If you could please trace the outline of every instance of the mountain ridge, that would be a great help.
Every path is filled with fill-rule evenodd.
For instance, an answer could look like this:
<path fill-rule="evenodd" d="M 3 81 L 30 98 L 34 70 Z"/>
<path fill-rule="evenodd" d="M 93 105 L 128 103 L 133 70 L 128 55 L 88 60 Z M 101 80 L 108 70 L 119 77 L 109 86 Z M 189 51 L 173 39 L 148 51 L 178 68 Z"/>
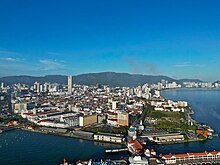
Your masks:
<path fill-rule="evenodd" d="M 149 84 L 160 82 L 158 81 L 165 80 L 171 82 L 175 81 L 179 83 L 181 83 L 186 80 L 188 81 L 193 80 L 198 82 L 202 82 L 202 80 L 196 79 L 182 79 L 178 80 L 171 78 L 167 76 L 159 75 L 153 75 L 133 74 L 126 73 L 106 72 L 101 72 L 99 73 L 86 73 L 73 76 L 73 83 L 77 84 L 86 85 L 95 85 L 99 83 L 100 84 L 112 86 L 123 86 L 132 87 L 145 84 L 146 83 L 151 83 Z M 32 84 L 37 81 L 38 82 L 42 83 L 47 82 L 63 84 L 67 84 L 67 76 L 65 75 L 54 75 L 38 76 L 20 75 L 18 76 L 8 76 L 0 78 L 0 82 L 4 82 L 7 84 L 21 83 L 28 84 Z"/>

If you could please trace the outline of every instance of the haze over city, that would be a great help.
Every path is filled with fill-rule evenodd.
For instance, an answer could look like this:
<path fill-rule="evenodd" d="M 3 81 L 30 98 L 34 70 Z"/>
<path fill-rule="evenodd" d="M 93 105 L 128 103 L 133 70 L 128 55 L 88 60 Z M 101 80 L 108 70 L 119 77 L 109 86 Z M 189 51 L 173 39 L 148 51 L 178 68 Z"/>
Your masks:
<path fill-rule="evenodd" d="M 73 75 L 85 73 L 109 71 L 153 75 L 166 75 L 177 79 L 186 78 L 197 78 L 207 81 L 214 81 L 220 79 L 218 72 L 220 68 L 218 62 L 220 59 L 220 48 L 218 47 L 220 40 L 220 24 L 219 20 L 220 16 L 219 8 L 220 2 L 216 0 L 209 1 L 199 0 L 201 1 L 182 0 L 178 1 L 172 0 L 141 1 L 122 0 L 118 1 L 114 0 L 108 1 L 91 1 L 87 0 L 81 1 L 56 1 L 52 0 L 42 1 L 20 1 L 2 0 L 0 3 L 0 20 L 1 24 L 0 29 L 0 77 L 14 75 L 45 75 L 56 74 Z"/>

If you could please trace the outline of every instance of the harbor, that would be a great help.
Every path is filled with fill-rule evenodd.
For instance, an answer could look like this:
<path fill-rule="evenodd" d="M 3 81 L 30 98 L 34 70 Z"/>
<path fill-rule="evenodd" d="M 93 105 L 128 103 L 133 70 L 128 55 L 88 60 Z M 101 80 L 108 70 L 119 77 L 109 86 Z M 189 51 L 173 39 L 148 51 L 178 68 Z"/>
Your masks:
<path fill-rule="evenodd" d="M 9 164 L 26 165 L 30 164 L 34 165 L 43 164 L 60 164 L 64 157 L 70 162 L 74 164 L 79 160 L 88 160 L 92 159 L 99 160 L 109 159 L 114 160 L 119 160 L 123 157 L 128 159 L 128 152 L 126 151 L 115 153 L 105 153 L 105 150 L 112 150 L 116 149 L 125 148 L 124 146 L 116 144 L 82 140 L 82 139 L 73 138 L 58 136 L 47 134 L 41 134 L 30 131 L 25 131 L 16 129 L 13 131 L 9 131 L 4 133 L 0 135 L 0 148 L 1 146 L 0 164 Z M 210 140 L 198 142 L 167 145 L 154 145 L 149 148 L 154 149 L 157 154 L 169 155 L 169 153 L 183 154 L 184 153 L 195 153 L 207 151 L 220 151 L 220 145 L 219 138 L 214 138 Z M 186 95 L 184 91 L 180 91 L 187 97 L 185 98 L 178 98 L 176 94 L 177 99 L 186 99 L 193 94 L 199 93 L 197 97 L 191 98 L 191 103 L 195 112 L 196 113 L 192 116 L 198 121 L 207 123 L 215 130 L 215 134 L 219 134 L 220 130 L 216 123 L 219 123 L 219 121 L 216 117 L 210 114 L 214 111 L 218 112 L 218 99 L 216 99 L 216 109 L 212 109 L 210 104 L 207 104 L 216 97 L 216 92 L 213 92 L 214 97 L 207 97 L 200 101 L 202 95 L 199 91 L 194 92 L 193 89 L 191 94 L 189 91 L 189 95 Z M 47 153 L 48 147 L 52 151 L 49 156 Z M 41 157 L 41 159 L 36 162 L 34 157 Z M 204 102 L 203 107 L 198 107 L 195 105 L 199 105 Z M 8 159 L 12 152 L 14 156 Z M 208 114 L 203 114 L 204 110 L 206 113 Z M 207 109 L 211 111 L 205 111 Z"/>
<path fill-rule="evenodd" d="M 167 0 L 158 0 L 154 1 L 146 0 L 87 0 L 83 1 L 77 0 L 0 0 L 0 18 L 1 22 L 0 35 L 0 165 L 197 165 L 220 164 L 220 45 L 220 0 Z"/>
<path fill-rule="evenodd" d="M 143 149 L 147 146 L 146 145 L 142 145 L 141 142 L 134 141 L 132 145 L 134 146 L 132 147 L 128 146 L 128 150 L 131 154 L 131 156 L 127 160 L 127 164 L 191 164 L 189 165 L 198 164 L 219 164 L 220 162 L 220 152 L 216 151 L 217 150 L 207 151 L 208 146 L 205 150 L 199 150 L 202 152 L 187 152 L 183 153 L 180 148 L 177 154 L 171 154 L 172 152 L 168 154 L 161 154 L 160 155 L 158 151 L 156 155 L 154 150 Z M 218 134 L 219 130 L 217 128 L 215 133 L 214 130 L 210 125 L 204 123 L 200 123 L 195 120 L 190 116 L 190 122 L 192 122 L 197 126 L 199 130 L 204 130 L 204 132 L 202 131 L 203 135 L 208 137 L 208 139 L 212 139 L 205 143 L 211 143 L 214 141 L 218 141 Z M 180 147 L 181 149 L 182 144 L 172 144 L 175 142 L 171 142 L 172 145 L 168 145 L 171 143 L 162 143 L 165 144 L 169 144 L 162 147 L 170 147 L 171 150 L 175 150 L 173 146 Z M 163 135 L 163 136 L 168 135 L 167 132 L 151 131 L 147 133 L 150 133 L 152 137 L 155 134 L 159 135 L 157 134 L 159 133 Z M 189 144 L 192 145 L 197 144 L 196 139 L 195 142 Z M 192 112 L 194 113 L 188 114 L 191 115 L 196 115 L 196 113 Z M 113 151 L 117 152 L 117 149 L 113 150 Z M 138 153 L 142 151 L 142 154 Z M 94 162 L 94 164 L 95 164 L 99 162 Z M 206 131 L 205 130 L 208 130 L 206 135 Z M 201 131 L 196 131 L 199 133 Z M 193 135 L 188 135 L 192 136 L 193 139 Z M 143 154 L 144 154 L 146 155 L 144 157 Z M 213 148 L 217 148 L 215 147 L 213 146 Z M 142 156 L 138 156 L 138 155 L 142 155 Z M 175 136 L 178 135 L 177 133 Z M 141 137 L 144 138 L 144 136 Z M 138 144 L 135 143 L 140 143 Z M 137 148 L 134 147 L 136 146 Z"/>
<path fill-rule="evenodd" d="M 127 148 L 123 148 L 121 149 L 115 149 L 105 150 L 105 153 L 115 153 L 127 151 L 129 150 Z"/>

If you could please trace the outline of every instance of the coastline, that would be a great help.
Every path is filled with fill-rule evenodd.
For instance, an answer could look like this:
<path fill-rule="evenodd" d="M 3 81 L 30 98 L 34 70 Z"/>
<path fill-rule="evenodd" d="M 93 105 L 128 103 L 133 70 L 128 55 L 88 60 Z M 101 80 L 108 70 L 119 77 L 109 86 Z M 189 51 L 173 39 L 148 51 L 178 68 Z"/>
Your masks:
<path fill-rule="evenodd" d="M 41 131 L 34 129 L 20 128 L 21 130 L 26 131 L 37 133 L 49 135 L 64 137 L 71 138 L 80 139 L 90 141 L 98 142 L 108 144 L 124 145 L 126 144 L 124 143 L 119 143 L 104 141 L 96 140 L 92 138 L 91 140 L 91 138 L 87 138 L 82 136 L 78 136 L 73 134 L 63 134 L 53 133 Z"/>
<path fill-rule="evenodd" d="M 39 133 L 52 135 L 66 137 L 75 138 L 84 140 L 93 141 L 104 143 L 117 144 L 121 145 L 125 145 L 125 143 L 118 143 L 107 141 L 96 140 L 93 138 L 88 138 L 83 136 L 79 136 L 75 134 L 69 133 L 62 134 L 58 133 L 47 132 L 34 129 L 20 128 L 22 130 L 33 132 Z M 209 139 L 198 139 L 196 140 L 190 140 L 178 142 L 164 143 L 157 144 L 159 145 L 162 144 L 178 144 L 187 143 L 196 142 L 205 141 Z M 164 89 L 161 91 L 178 90 L 184 90 L 184 89 L 188 90 L 192 89 L 193 90 L 197 89 L 200 90 L 206 90 L 208 89 L 213 90 L 217 90 L 219 91 L 220 89 L 212 88 L 179 88 L 175 89 Z M 196 124 L 196 125 L 200 125 L 200 123 L 192 118 L 192 115 L 195 114 L 195 113 L 190 105 L 186 113 L 189 117 L 190 115 L 190 120 Z M 5 126 L 4 124 L 3 126 Z"/>
<path fill-rule="evenodd" d="M 166 144 L 151 146 L 159 153 L 165 154 L 174 153 L 182 153 L 199 152 L 217 150 L 219 150 L 219 138 L 213 138 L 213 140 L 201 141 L 189 142 L 191 143 L 185 142 L 177 144 Z M 67 146 L 68 153 L 70 153 L 68 156 L 65 151 L 62 151 L 62 157 L 66 157 L 69 161 L 75 162 L 76 158 L 79 159 L 83 160 L 80 156 L 81 153 L 77 155 L 78 154 L 72 154 L 73 153 L 69 151 Z M 203 109 L 197 108 L 197 106 L 193 106 L 193 110 L 195 111 L 195 115 L 196 115 L 200 114 L 204 110 L 208 109 L 209 106 L 203 108 Z M 49 137 L 43 132 L 38 132 L 46 135 L 42 135 L 42 138 L 50 139 L 54 139 L 55 136 L 59 136 L 61 135 L 49 134 L 47 135 L 56 135 L 53 137 L 54 136 Z M 114 148 L 114 146 L 104 142 L 97 142 L 101 147 L 103 143 L 107 148 L 109 146 L 113 148 Z M 69 138 L 60 138 L 57 140 L 62 141 L 70 141 L 72 140 Z M 91 154 L 91 153 L 83 157 L 96 158 L 98 157 Z M 90 139 L 85 139 L 92 142 L 80 141 L 83 143 L 95 143 Z M 197 116 L 196 120 L 199 121 L 206 121 L 202 118 L 198 118 Z M 37 134 L 37 130 L 30 130 L 24 129 L 27 131 L 32 132 L 36 132 Z M 201 98 L 197 95 L 200 95 L 200 92 L 198 91 L 196 96 L 198 96 L 198 101 Z M 210 120 L 212 120 L 214 116 L 210 116 Z M 214 129 L 218 132 L 219 132 L 219 128 Z M 99 157 L 106 157 L 104 154 Z M 38 135 L 34 135 L 33 133 L 32 137 L 35 136 L 40 136 Z M 187 96 L 189 99 L 188 95 L 191 95 L 191 91 Z M 10 132 L 6 132 L 6 134 L 11 134 Z M 42 143 L 47 142 L 47 140 L 43 141 L 42 142 Z M 56 153 L 52 153 L 51 155 L 56 155 Z M 218 120 L 213 120 L 217 122 L 214 123 L 218 123 Z M 29 140 L 27 139 L 28 141 L 32 142 L 31 141 L 30 137 Z M 50 156 L 50 160 L 54 157 Z M 207 103 L 211 102 L 208 99 Z M 8 148 L 11 146 L 4 146 Z M 60 158 L 56 163 L 59 162 Z M 211 123 L 207 122 L 205 122 L 209 124 Z M 75 139 L 74 139 L 71 141 L 75 141 Z M 34 143 L 39 143 L 35 141 Z M 79 153 L 75 151 L 76 150 L 73 150 L 77 153 Z M 195 116 L 191 117 L 195 118 Z M 80 139 L 78 138 L 76 137 L 76 139 Z M 175 93 L 174 98 L 176 95 Z M 28 133 L 29 132 L 25 133 L 28 134 Z M 74 148 L 74 147 L 75 146 L 71 147 Z M 54 147 L 54 148 L 58 149 L 55 147 Z M 115 153 L 116 157 L 118 154 L 116 155 Z M 62 136 L 65 137 L 67 136 Z M 43 144 L 46 145 L 48 144 Z M 62 147 L 65 148 L 67 147 Z"/>
<path fill-rule="evenodd" d="M 122 145 L 122 147 L 125 147 L 126 146 L 126 142 L 121 143 L 117 143 L 108 141 L 104 141 L 96 140 L 93 138 L 89 138 L 68 133 L 69 134 L 63 134 L 47 132 L 34 129 L 20 128 L 18 128 L 24 131 L 32 132 L 37 133 L 49 135 L 64 137 L 71 138 L 80 139 L 90 141 L 98 142 L 106 144 L 109 144 Z M 181 144 L 186 144 L 190 143 L 201 142 L 207 141 L 210 139 L 198 139 L 196 140 L 180 141 L 173 142 L 175 141 L 168 143 L 170 142 L 164 143 L 158 143 L 155 145 L 164 145 Z"/>
<path fill-rule="evenodd" d="M 178 90 L 197 90 L 195 89 L 202 90 L 211 90 L 216 91 L 214 90 L 219 91 L 220 91 L 220 88 L 207 88 L 209 87 L 205 88 L 195 88 L 197 87 L 193 88 L 188 88 L 184 87 L 186 88 L 182 87 L 180 88 L 174 88 L 164 89 L 160 89 L 160 91 L 165 91 Z"/>
<path fill-rule="evenodd" d="M 67 134 L 63 134 L 55 133 L 40 131 L 35 129 L 19 128 L 15 128 L 14 130 L 19 129 L 23 131 L 31 132 L 36 133 L 49 135 L 63 137 L 69 138 L 80 139 L 88 141 L 92 141 L 106 144 L 110 144 L 121 145 L 123 147 L 127 146 L 126 145 L 126 143 L 119 143 L 104 141 L 97 140 L 93 139 L 80 136 Z M 165 145 L 180 144 L 184 144 L 196 142 L 200 142 L 207 141 L 207 140 L 198 139 L 198 140 L 181 141 L 177 142 L 163 143 L 158 143 L 154 145 Z M 0 124 L 2 125 L 0 126 L 6 126 L 4 125 Z"/>
<path fill-rule="evenodd" d="M 84 136 L 80 136 L 72 133 L 55 133 L 43 131 L 35 129 L 30 129 L 22 127 L 18 128 L 14 128 L 16 129 L 20 129 L 24 131 L 28 131 L 31 132 L 44 134 L 58 136 L 70 138 L 80 139 L 84 140 L 97 142 L 109 144 L 115 144 L 119 145 L 126 146 L 126 142 L 121 143 L 117 143 L 109 141 L 106 141 L 96 140 L 93 138 L 89 138 Z M 195 142 L 200 142 L 209 140 L 211 139 L 198 139 L 196 140 L 189 140 L 181 141 L 165 142 L 158 143 L 155 145 L 163 145 L 180 144 L 185 144 Z M 190 105 L 189 108 L 187 111 L 187 116 L 188 114 L 191 118 L 192 122 L 193 121 L 198 125 L 199 123 L 191 117 L 194 113 L 194 112 Z M 5 127 L 7 126 L 1 123 L 0 126 L 5 126 Z"/>

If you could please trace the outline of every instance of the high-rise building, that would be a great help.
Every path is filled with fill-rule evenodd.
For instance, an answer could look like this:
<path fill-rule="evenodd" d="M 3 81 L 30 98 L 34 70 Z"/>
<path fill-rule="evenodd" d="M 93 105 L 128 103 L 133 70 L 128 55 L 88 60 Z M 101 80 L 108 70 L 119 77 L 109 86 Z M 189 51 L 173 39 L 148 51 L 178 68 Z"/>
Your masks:
<path fill-rule="evenodd" d="M 72 76 L 70 74 L 68 77 L 68 93 L 72 93 Z"/>
<path fill-rule="evenodd" d="M 34 84 L 34 91 L 38 93 L 40 92 L 40 83 L 36 82 Z"/>
<path fill-rule="evenodd" d="M 3 90 L 4 86 L 4 82 L 1 83 L 1 87 Z"/>
<path fill-rule="evenodd" d="M 112 101 L 112 110 L 116 110 L 118 107 L 118 102 L 116 101 Z"/>
<path fill-rule="evenodd" d="M 40 85 L 40 92 L 43 92 L 43 85 Z"/>

